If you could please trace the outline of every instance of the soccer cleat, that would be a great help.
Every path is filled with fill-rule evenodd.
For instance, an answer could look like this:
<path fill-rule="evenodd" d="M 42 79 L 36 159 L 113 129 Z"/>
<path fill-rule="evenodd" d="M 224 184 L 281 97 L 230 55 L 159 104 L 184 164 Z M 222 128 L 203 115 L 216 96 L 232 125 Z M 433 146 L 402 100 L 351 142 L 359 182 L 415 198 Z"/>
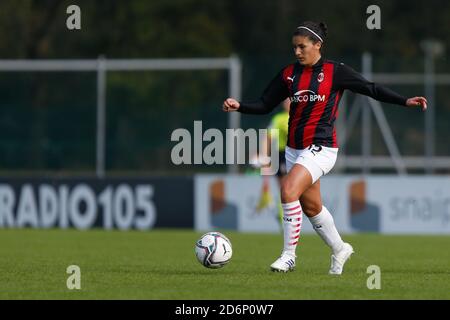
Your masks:
<path fill-rule="evenodd" d="M 283 253 L 270 267 L 272 271 L 277 272 L 286 272 L 293 271 L 295 267 L 295 261 L 296 257 L 289 254 L 287 254 Z"/>
<path fill-rule="evenodd" d="M 333 254 L 331 257 L 331 266 L 329 272 L 329 274 L 334 275 L 341 275 L 343 271 L 343 269 L 345 262 L 349 259 L 351 255 L 354 251 L 351 245 L 347 243 L 344 243 L 342 248 L 337 254 Z"/>

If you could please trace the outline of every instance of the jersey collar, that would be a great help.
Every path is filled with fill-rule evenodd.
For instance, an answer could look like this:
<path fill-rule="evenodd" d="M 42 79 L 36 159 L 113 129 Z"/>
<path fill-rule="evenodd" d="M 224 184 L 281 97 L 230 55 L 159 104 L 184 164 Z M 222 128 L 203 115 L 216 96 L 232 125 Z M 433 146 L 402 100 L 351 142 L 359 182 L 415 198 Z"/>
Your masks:
<path fill-rule="evenodd" d="M 308 67 L 301 65 L 297 60 L 297 62 L 301 68 L 308 69 L 314 69 L 318 67 L 322 67 L 324 60 L 324 59 L 321 55 L 321 57 L 313 66 L 309 67 Z"/>

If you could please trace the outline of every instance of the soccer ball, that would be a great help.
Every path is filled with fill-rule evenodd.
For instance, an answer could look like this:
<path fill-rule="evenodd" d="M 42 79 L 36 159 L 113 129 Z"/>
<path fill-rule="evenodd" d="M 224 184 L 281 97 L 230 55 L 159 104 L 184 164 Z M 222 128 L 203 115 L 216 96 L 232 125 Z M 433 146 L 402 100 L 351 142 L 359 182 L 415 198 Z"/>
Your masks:
<path fill-rule="evenodd" d="M 195 248 L 195 253 L 198 260 L 202 265 L 208 268 L 220 268 L 227 264 L 230 260 L 232 256 L 232 248 L 230 240 L 226 236 L 221 233 L 217 232 L 208 232 L 201 237 L 196 243 Z"/>

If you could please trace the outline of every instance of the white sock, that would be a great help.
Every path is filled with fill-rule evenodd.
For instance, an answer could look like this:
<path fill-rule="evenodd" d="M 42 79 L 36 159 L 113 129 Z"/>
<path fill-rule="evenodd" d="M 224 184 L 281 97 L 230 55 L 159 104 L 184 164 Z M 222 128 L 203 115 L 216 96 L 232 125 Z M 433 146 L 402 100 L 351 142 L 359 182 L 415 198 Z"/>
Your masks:
<path fill-rule="evenodd" d="M 322 211 L 314 217 L 309 218 L 310 221 L 314 229 L 327 245 L 332 249 L 333 253 L 336 253 L 341 250 L 342 246 L 344 243 L 339 234 L 335 226 L 334 220 L 332 216 L 326 207 L 322 205 Z"/>
<path fill-rule="evenodd" d="M 302 223 L 302 211 L 301 206 L 299 200 L 293 202 L 287 203 L 282 203 L 283 211 L 283 219 L 284 241 L 284 247 L 283 252 L 291 255 L 295 257 L 295 251 L 299 240 L 301 227 Z"/>

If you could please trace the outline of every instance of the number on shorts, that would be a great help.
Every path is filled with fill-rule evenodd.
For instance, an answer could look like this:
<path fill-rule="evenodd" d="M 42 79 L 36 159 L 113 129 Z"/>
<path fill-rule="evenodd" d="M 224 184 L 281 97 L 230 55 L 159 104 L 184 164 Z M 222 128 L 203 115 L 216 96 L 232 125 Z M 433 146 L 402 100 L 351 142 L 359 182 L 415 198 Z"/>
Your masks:
<path fill-rule="evenodd" d="M 317 155 L 315 154 L 319 152 L 322 150 L 322 146 L 318 145 L 317 145 L 311 144 L 313 145 L 310 145 L 308 149 L 310 150 L 313 155 Z"/>

